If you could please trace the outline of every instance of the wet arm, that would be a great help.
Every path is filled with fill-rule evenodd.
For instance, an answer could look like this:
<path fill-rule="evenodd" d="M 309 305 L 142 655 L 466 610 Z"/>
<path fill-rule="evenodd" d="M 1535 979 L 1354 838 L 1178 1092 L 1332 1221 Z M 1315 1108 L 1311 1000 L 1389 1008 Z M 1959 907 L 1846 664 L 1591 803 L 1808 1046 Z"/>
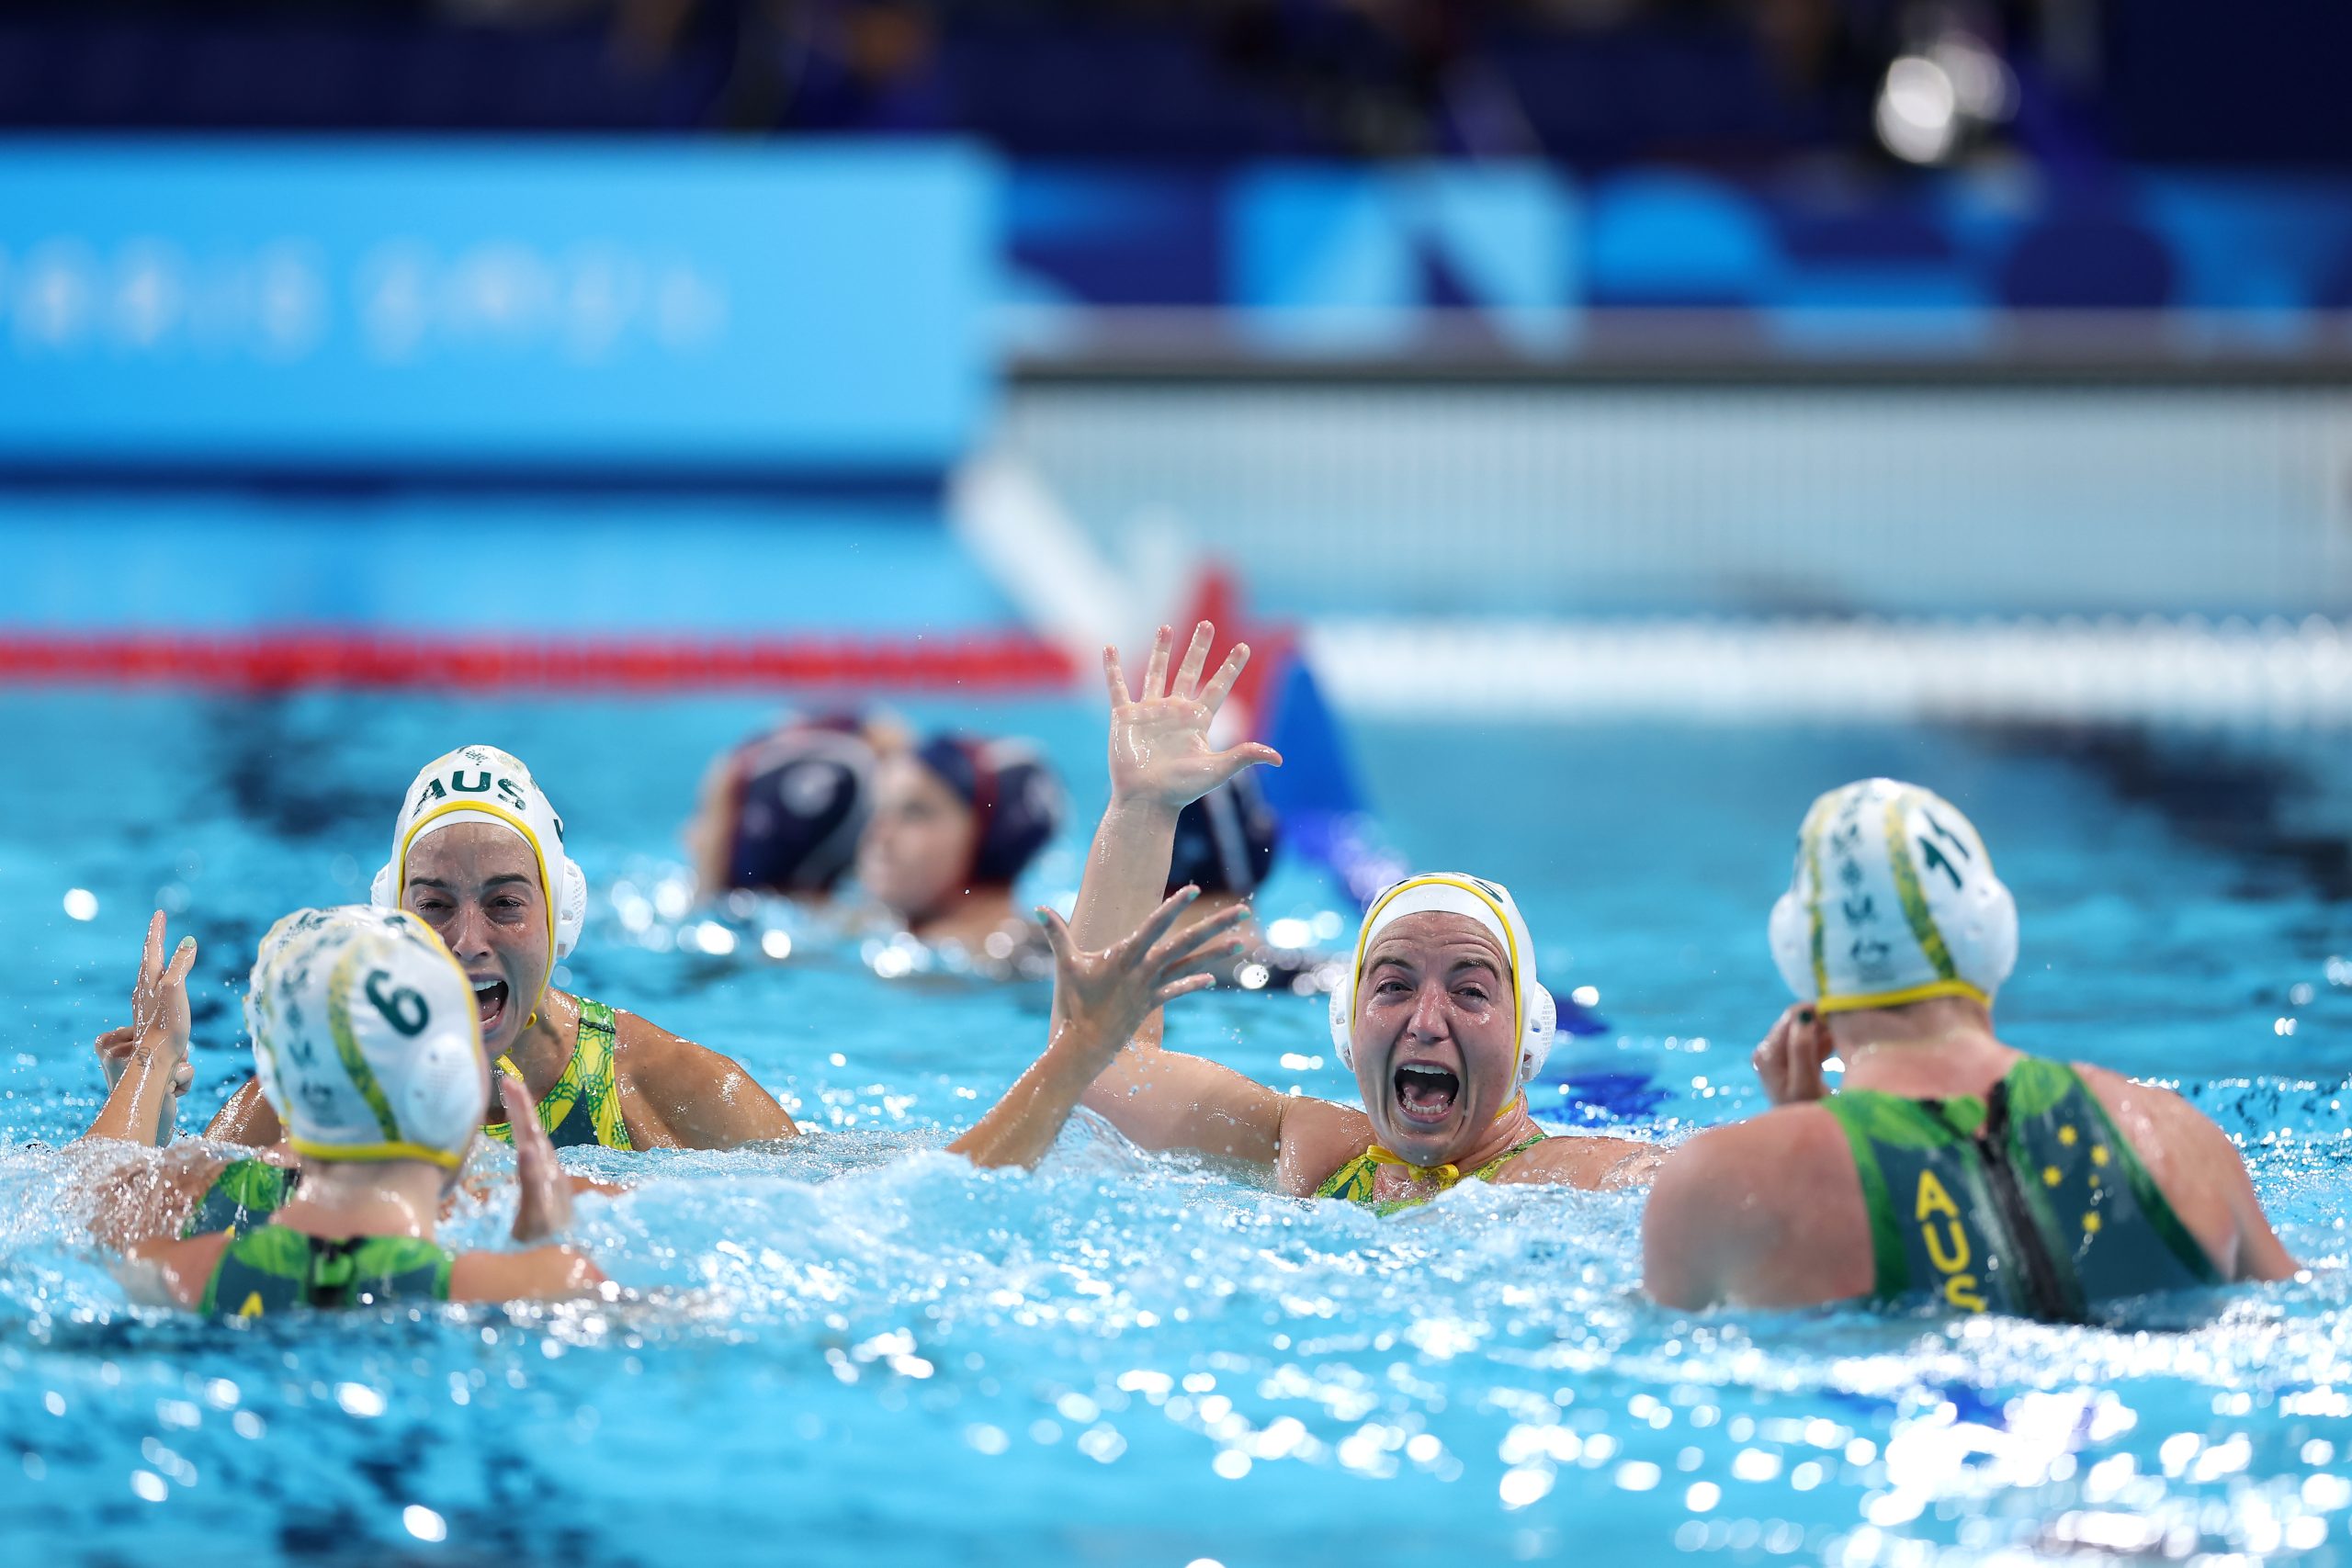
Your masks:
<path fill-rule="evenodd" d="M 1662 1306 L 1694 1311 L 1719 1304 L 1728 1294 L 1726 1276 L 1742 1242 L 1736 1227 L 1725 1224 L 1731 1211 L 1718 1189 L 1725 1172 L 1705 1134 L 1670 1152 L 1658 1170 L 1643 1214 L 1643 1291 Z"/>
<path fill-rule="evenodd" d="M 1077 1039 L 1068 1028 L 1057 1028 L 1045 1052 L 972 1128 L 948 1146 L 949 1152 L 965 1156 L 982 1169 L 1010 1166 L 1033 1167 L 1051 1146 L 1094 1079 L 1101 1054 L 1090 1043 Z"/>
<path fill-rule="evenodd" d="M 1500 1179 L 1510 1182 L 1545 1182 L 1588 1190 L 1616 1190 L 1645 1184 L 1656 1177 L 1664 1152 L 1658 1145 L 1640 1140 L 1601 1135 L 1555 1135 L 1505 1165 Z"/>
<path fill-rule="evenodd" d="M 1106 810 L 1092 840 L 1070 923 L 1074 938 L 1083 946 L 1102 947 L 1136 927 L 1159 901 L 1172 860 L 1173 841 L 1179 811 L 1152 801 L 1114 799 Z"/>
<path fill-rule="evenodd" d="M 1280 1158 L 1284 1116 L 1295 1101 L 1230 1068 L 1204 1058 L 1161 1049 L 1157 1021 L 1148 1024 L 1088 1089 L 1082 1103 L 1107 1119 L 1133 1142 L 1149 1149 L 1187 1149 L 1272 1166 Z"/>
<path fill-rule="evenodd" d="M 217 1156 L 198 1153 L 194 1145 L 183 1145 L 159 1157 L 141 1157 L 94 1179 L 90 1187 L 89 1231 L 100 1247 L 124 1250 L 139 1244 L 176 1238 L 227 1163 Z"/>
<path fill-rule="evenodd" d="M 458 1255 L 452 1268 L 449 1298 L 454 1302 L 492 1302 L 576 1299 L 596 1294 L 607 1277 L 588 1255 L 568 1247 L 548 1246 L 514 1253 L 471 1251 Z"/>
<path fill-rule="evenodd" d="M 1211 986 L 1213 969 L 1238 953 L 1235 932 L 1246 911 L 1231 908 L 1188 925 L 1184 919 L 1198 892 L 1189 887 L 1160 901 L 1136 930 L 1098 951 L 1081 951 L 1069 927 L 1049 910 L 1039 912 L 1056 964 L 1057 995 L 1046 1052 L 973 1129 L 950 1147 L 983 1167 L 1034 1164 L 1053 1143 L 1081 1098 L 1159 1006 Z"/>
<path fill-rule="evenodd" d="M 256 1078 L 249 1078 L 229 1100 L 206 1128 L 206 1138 L 252 1147 L 267 1147 L 281 1142 L 283 1130 L 277 1115 L 261 1093 Z"/>
<path fill-rule="evenodd" d="M 2197 1140 L 2204 1145 L 2202 1160 L 2221 1171 L 2237 1243 L 2231 1277 L 2238 1280 L 2274 1281 L 2291 1278 L 2302 1268 L 2277 1235 L 2260 1202 L 2241 1151 L 2223 1130 L 2183 1101 L 2177 1103 L 2200 1126 Z"/>
<path fill-rule="evenodd" d="M 80 1141 L 94 1139 L 124 1140 L 150 1146 L 159 1145 L 168 1138 L 172 1113 L 176 1099 L 174 1083 L 186 1054 L 143 1040 L 135 1047 L 113 1084 L 103 1105 Z"/>
<path fill-rule="evenodd" d="M 133 1301 L 143 1304 L 174 1305 L 191 1310 L 199 1305 L 212 1272 L 233 1233 L 223 1231 L 186 1240 L 153 1241 L 130 1247 L 115 1273 Z"/>

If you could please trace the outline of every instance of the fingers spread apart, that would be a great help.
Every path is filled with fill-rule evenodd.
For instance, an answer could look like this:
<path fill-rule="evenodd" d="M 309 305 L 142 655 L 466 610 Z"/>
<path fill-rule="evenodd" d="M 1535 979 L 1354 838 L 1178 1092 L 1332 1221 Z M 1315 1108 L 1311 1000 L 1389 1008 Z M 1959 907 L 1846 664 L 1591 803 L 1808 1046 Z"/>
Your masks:
<path fill-rule="evenodd" d="M 1199 695 L 1201 680 L 1216 631 L 1211 622 L 1203 620 L 1194 629 L 1169 694 L 1181 699 L 1191 699 Z"/>

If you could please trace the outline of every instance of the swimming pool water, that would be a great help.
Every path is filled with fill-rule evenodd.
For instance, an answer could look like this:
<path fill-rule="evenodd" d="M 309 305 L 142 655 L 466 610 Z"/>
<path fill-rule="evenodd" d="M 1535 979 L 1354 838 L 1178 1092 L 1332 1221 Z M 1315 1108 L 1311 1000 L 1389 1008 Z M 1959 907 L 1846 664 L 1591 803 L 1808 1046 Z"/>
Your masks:
<path fill-rule="evenodd" d="M 981 1175 L 934 1151 L 1025 1066 L 1041 1036 L 1043 991 L 917 976 L 892 980 L 804 930 L 781 963 L 742 928 L 674 914 L 675 830 L 707 755 L 763 716 L 752 701 L 484 703 L 344 695 L 257 700 L 52 693 L 0 696 L 13 764 L 0 785 L 0 928 L 11 940 L 0 1100 L 0 1561 L 52 1561 L 1271 1564 L 1538 1561 L 1888 1562 L 2352 1556 L 2352 1300 L 2343 1265 L 2352 983 L 2331 816 L 2352 760 L 2329 738 L 2079 738 L 1919 729 L 1373 728 L 1356 743 L 1389 829 L 1415 861 L 1499 872 L 1527 904 L 1549 980 L 1596 986 L 1611 1031 L 1557 1052 L 1538 1112 L 1665 1138 L 1758 1108 L 1746 1054 L 1783 1001 L 1762 938 L 1799 816 L 1818 789 L 1883 770 L 1941 789 L 1975 817 L 2024 910 L 2023 957 L 2001 1013 L 2014 1043 L 2177 1081 L 2246 1144 L 2258 1187 L 2312 1281 L 2218 1293 L 2155 1333 L 1821 1313 L 1682 1317 L 1638 1298 L 1638 1197 L 1470 1188 L 1396 1220 L 1269 1195 L 1238 1172 L 1140 1153 L 1083 1122 L 1035 1175 Z M 130 1308 L 80 1227 L 75 1187 L 91 1156 L 56 1151 L 97 1103 L 88 1037 L 121 1014 L 141 922 L 159 899 L 199 941 L 196 1121 L 244 1073 L 236 1003 L 258 932 L 290 906 L 359 898 L 387 840 L 394 793 L 424 756 L 477 739 L 517 750 L 560 804 L 598 899 L 574 984 L 740 1057 L 817 1133 L 786 1154 L 578 1156 L 642 1182 L 626 1198 L 582 1203 L 580 1238 L 643 1300 L 618 1307 L 220 1326 Z M 1306 1092 L 1346 1094 L 1315 999 L 1220 993 L 1175 1014 L 1173 1041 Z M 1101 794 L 1099 719 L 1078 701 L 908 710 L 1040 736 L 1069 770 L 1079 815 L 1035 881 L 1066 893 Z M 1330 896 L 1295 870 L 1270 892 L 1268 915 L 1313 915 Z M 460 1215 L 458 1239 L 494 1239 L 495 1210 Z"/>

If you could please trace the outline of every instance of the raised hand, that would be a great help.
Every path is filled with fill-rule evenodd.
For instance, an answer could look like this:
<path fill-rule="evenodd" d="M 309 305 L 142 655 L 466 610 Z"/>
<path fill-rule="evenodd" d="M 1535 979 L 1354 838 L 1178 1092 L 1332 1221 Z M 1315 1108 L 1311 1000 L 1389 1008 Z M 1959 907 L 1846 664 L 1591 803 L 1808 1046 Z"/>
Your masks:
<path fill-rule="evenodd" d="M 1209 728 L 1250 658 L 1247 644 L 1236 644 L 1205 685 L 1202 681 L 1214 637 L 1214 626 L 1204 620 L 1196 626 L 1181 663 L 1170 677 L 1171 627 L 1159 627 L 1139 694 L 1130 694 L 1115 648 L 1104 649 L 1104 669 L 1111 710 L 1109 760 L 1114 802 L 1144 802 L 1177 811 L 1252 764 L 1281 765 L 1281 756 L 1270 747 L 1251 741 L 1218 751 L 1209 744 Z"/>
<path fill-rule="evenodd" d="M 157 1145 L 170 1136 L 179 1098 L 193 1081 L 188 1058 L 191 1021 L 186 982 L 198 953 L 193 938 L 183 938 L 167 960 L 164 953 L 165 917 L 160 910 L 151 919 L 133 990 L 131 1025 L 103 1032 L 94 1043 L 108 1082 L 108 1097 L 85 1137 L 120 1138 Z"/>
<path fill-rule="evenodd" d="M 1049 908 L 1038 911 L 1053 951 L 1056 971 L 1055 1032 L 1068 1037 L 1091 1058 L 1104 1066 L 1124 1047 L 1152 1012 L 1175 998 L 1213 986 L 1216 966 L 1241 952 L 1234 931 L 1249 916 L 1246 905 L 1236 905 L 1187 928 L 1177 929 L 1181 915 L 1198 897 L 1198 888 L 1187 886 L 1162 901 L 1138 930 L 1100 952 L 1080 951 L 1067 924 Z"/>
<path fill-rule="evenodd" d="M 132 995 L 132 1050 L 146 1050 L 171 1063 L 175 1095 L 183 1085 L 190 1041 L 191 1019 L 186 982 L 198 951 L 194 938 L 184 936 L 165 962 L 166 917 L 160 909 L 152 916 L 142 953 L 141 964 Z"/>
<path fill-rule="evenodd" d="M 496 1075 L 503 1106 L 506 1113 L 516 1159 L 518 1202 L 511 1235 L 515 1242 L 536 1244 L 569 1227 L 572 1217 L 572 1188 L 570 1179 L 562 1169 L 526 1087 L 516 1077 L 501 1069 Z"/>
<path fill-rule="evenodd" d="M 1827 1095 L 1823 1067 L 1833 1044 L 1827 1027 L 1811 1005 L 1800 1003 L 1787 1009 L 1752 1055 L 1751 1061 L 1770 1103 L 1777 1105 L 1817 1101 Z"/>
<path fill-rule="evenodd" d="M 1136 931 L 1100 951 L 1082 951 L 1066 923 L 1049 910 L 1039 911 L 1054 953 L 1057 974 L 1054 1012 L 1046 1052 L 950 1149 L 983 1168 L 1033 1165 L 1046 1153 L 1094 1079 L 1114 1059 L 1153 1009 L 1213 983 L 1213 968 L 1240 950 L 1232 930 L 1245 912 L 1238 906 L 1184 930 L 1176 930 L 1179 918 L 1199 893 L 1189 886 L 1160 903 Z"/>

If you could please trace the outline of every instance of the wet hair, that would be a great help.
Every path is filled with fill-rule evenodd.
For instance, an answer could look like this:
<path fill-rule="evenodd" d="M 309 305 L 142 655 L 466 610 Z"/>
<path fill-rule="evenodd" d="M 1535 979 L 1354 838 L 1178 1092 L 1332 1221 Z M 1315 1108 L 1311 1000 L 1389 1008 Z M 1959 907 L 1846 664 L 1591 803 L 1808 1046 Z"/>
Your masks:
<path fill-rule="evenodd" d="M 1057 778 L 1035 748 L 1024 741 L 984 739 L 962 734 L 940 734 L 926 739 L 912 754 L 975 813 L 977 830 L 967 877 L 976 886 L 1010 886 L 1057 830 L 1066 807 Z"/>
<path fill-rule="evenodd" d="M 1205 894 L 1227 893 L 1251 896 L 1269 875 L 1280 839 L 1279 820 L 1252 773 L 1244 772 L 1184 807 L 1177 820 L 1167 893 L 1195 885 Z"/>
<path fill-rule="evenodd" d="M 727 849 L 727 886 L 790 893 L 820 893 L 831 890 L 854 860 L 860 836 L 872 809 L 876 755 L 851 718 L 797 721 L 739 747 L 733 757 L 732 820 Z"/>

